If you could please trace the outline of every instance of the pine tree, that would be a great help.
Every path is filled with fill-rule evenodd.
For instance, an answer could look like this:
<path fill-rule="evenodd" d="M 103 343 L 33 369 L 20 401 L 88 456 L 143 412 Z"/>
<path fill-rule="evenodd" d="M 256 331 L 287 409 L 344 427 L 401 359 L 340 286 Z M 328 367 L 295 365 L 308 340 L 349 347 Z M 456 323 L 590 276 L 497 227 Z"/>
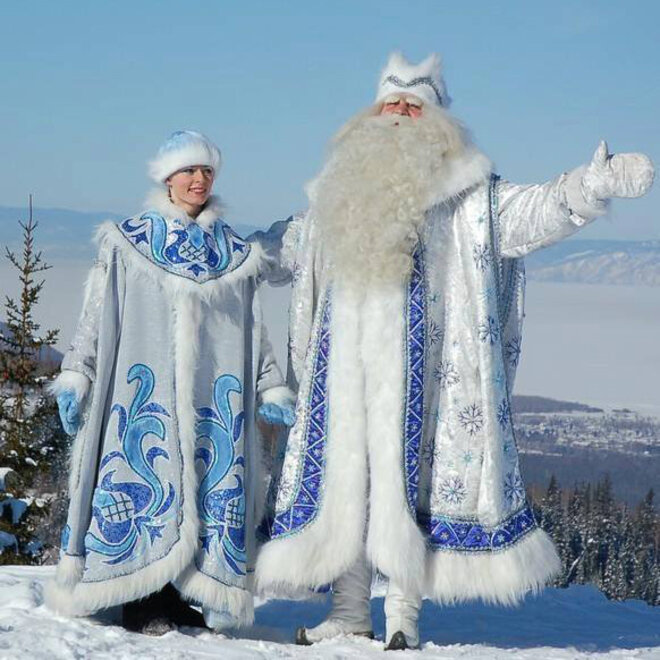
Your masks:
<path fill-rule="evenodd" d="M 22 253 L 18 255 L 7 247 L 6 256 L 17 272 L 21 290 L 17 299 L 7 296 L 5 302 L 5 329 L 0 335 L 0 467 L 11 468 L 17 476 L 10 492 L 0 493 L 1 501 L 0 529 L 14 534 L 18 539 L 21 554 L 12 559 L 7 551 L 0 556 L 1 563 L 25 561 L 24 553 L 35 550 L 34 538 L 47 502 L 35 488 L 36 482 L 49 472 L 53 463 L 66 446 L 66 440 L 58 422 L 56 404 L 43 388 L 54 371 L 44 367 L 41 358 L 45 348 L 55 344 L 59 330 L 47 330 L 42 335 L 34 314 L 45 281 L 37 276 L 50 268 L 35 247 L 35 234 L 38 224 L 33 218 L 32 199 L 30 195 L 28 221 L 19 223 L 23 230 Z"/>

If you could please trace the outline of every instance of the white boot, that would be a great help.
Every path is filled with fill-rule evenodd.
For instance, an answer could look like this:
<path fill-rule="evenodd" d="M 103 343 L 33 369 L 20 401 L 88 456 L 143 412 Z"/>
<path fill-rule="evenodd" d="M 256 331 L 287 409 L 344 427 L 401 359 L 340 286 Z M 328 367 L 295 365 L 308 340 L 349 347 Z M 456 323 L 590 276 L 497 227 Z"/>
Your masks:
<path fill-rule="evenodd" d="M 419 642 L 418 618 L 422 602 L 421 596 L 413 592 L 406 592 L 390 580 L 385 600 L 384 607 L 386 619 L 386 636 L 385 641 L 387 650 L 401 650 L 407 648 L 419 648 Z"/>
<path fill-rule="evenodd" d="M 352 634 L 373 638 L 373 634 L 370 611 L 370 604 L 372 573 L 371 567 L 363 554 L 354 565 L 333 583 L 332 609 L 325 621 L 312 629 L 298 628 L 296 635 L 296 644 L 307 645 L 326 639 L 342 635 Z"/>

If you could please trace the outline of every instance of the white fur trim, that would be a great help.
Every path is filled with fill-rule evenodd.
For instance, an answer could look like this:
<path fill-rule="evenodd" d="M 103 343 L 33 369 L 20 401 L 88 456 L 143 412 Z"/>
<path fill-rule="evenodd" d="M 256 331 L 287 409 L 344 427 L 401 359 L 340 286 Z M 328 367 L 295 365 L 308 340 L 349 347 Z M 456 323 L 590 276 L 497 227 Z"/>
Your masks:
<path fill-rule="evenodd" d="M 292 390 L 285 386 L 275 386 L 263 391 L 260 396 L 262 404 L 273 403 L 280 406 L 289 405 L 294 405 L 296 401 L 296 396 Z"/>
<path fill-rule="evenodd" d="M 151 278 L 154 283 L 166 290 L 170 299 L 174 301 L 184 297 L 191 297 L 211 302 L 213 298 L 228 288 L 236 285 L 250 277 L 256 277 L 264 259 L 262 247 L 256 243 L 251 243 L 250 253 L 245 261 L 235 270 L 212 280 L 201 283 L 195 282 L 181 276 L 171 273 L 151 262 L 132 246 L 113 222 L 106 222 L 100 225 L 96 233 L 96 240 L 100 242 L 106 241 L 116 248 L 125 264 L 136 274 Z"/>
<path fill-rule="evenodd" d="M 73 556 L 64 554 L 60 559 L 57 566 L 55 579 L 57 584 L 63 587 L 71 589 L 82 579 L 84 568 L 84 558 L 79 556 Z"/>
<path fill-rule="evenodd" d="M 219 196 L 215 195 L 210 196 L 202 210 L 196 218 L 192 218 L 181 208 L 175 205 L 170 199 L 167 191 L 160 188 L 154 188 L 148 194 L 145 200 L 145 210 L 155 210 L 162 214 L 166 219 L 180 219 L 187 223 L 195 222 L 208 230 L 217 220 L 221 218 L 225 210 L 224 204 Z"/>
<path fill-rule="evenodd" d="M 442 604 L 451 604 L 479 598 L 487 603 L 503 605 L 515 605 L 528 593 L 538 593 L 561 569 L 561 563 L 553 543 L 544 530 L 536 529 L 515 545 L 499 552 L 479 553 L 460 553 L 440 550 L 429 553 L 425 589 L 428 597 Z"/>
<path fill-rule="evenodd" d="M 236 621 L 237 626 L 250 626 L 254 620 L 253 596 L 250 590 L 251 586 L 248 579 L 248 590 L 223 584 L 197 570 L 193 563 L 173 582 L 184 597 L 203 604 L 207 608 L 220 612 L 229 612 Z"/>
<path fill-rule="evenodd" d="M 366 398 L 370 477 L 370 507 L 367 542 L 367 556 L 376 568 L 405 590 L 420 593 L 422 589 L 426 551 L 425 540 L 410 512 L 405 491 L 403 430 L 406 372 L 404 357 L 405 335 L 405 288 L 396 284 L 374 289 L 368 293 L 361 315 L 363 323 L 361 351 L 367 375 L 366 382 Z"/>
<path fill-rule="evenodd" d="M 325 481 L 320 510 L 315 520 L 297 534 L 273 540 L 263 546 L 256 563 L 256 585 L 259 590 L 273 589 L 277 592 L 295 593 L 296 589 L 315 588 L 333 581 L 354 563 L 362 551 L 366 517 L 366 498 L 367 474 L 364 415 L 362 403 L 363 374 L 357 358 L 359 335 L 356 312 L 360 302 L 354 295 L 337 287 L 333 295 L 328 383 L 329 393 L 329 437 L 327 445 Z M 333 388 L 333 382 L 342 384 Z"/>
<path fill-rule="evenodd" d="M 82 401 L 88 394 L 91 384 L 90 379 L 84 374 L 71 370 L 63 370 L 52 383 L 48 385 L 47 390 L 51 395 L 56 396 L 66 391 L 73 390 L 75 393 L 78 401 Z"/>
<path fill-rule="evenodd" d="M 397 51 L 390 54 L 388 61 L 381 74 L 376 97 L 376 103 L 380 103 L 388 96 L 394 94 L 413 94 L 428 104 L 449 107 L 451 100 L 447 92 L 446 85 L 441 72 L 441 61 L 439 56 L 433 53 L 421 62 L 417 64 L 412 64 L 404 57 L 402 53 Z M 410 85 L 411 82 L 431 79 L 432 83 L 424 82 Z M 403 84 L 396 84 L 399 80 Z"/>
<path fill-rule="evenodd" d="M 213 168 L 215 175 L 219 172 L 221 165 L 221 154 L 218 148 L 208 139 L 201 136 L 200 140 L 187 144 L 181 148 L 159 154 L 148 163 L 149 176 L 157 183 L 162 183 L 173 173 L 190 166 L 207 166 Z"/>

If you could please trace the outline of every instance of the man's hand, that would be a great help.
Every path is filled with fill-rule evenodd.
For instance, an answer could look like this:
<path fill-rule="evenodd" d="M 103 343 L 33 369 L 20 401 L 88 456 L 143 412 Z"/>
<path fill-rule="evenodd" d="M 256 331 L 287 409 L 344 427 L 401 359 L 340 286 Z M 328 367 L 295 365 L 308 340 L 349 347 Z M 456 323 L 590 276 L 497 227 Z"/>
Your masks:
<path fill-rule="evenodd" d="M 582 178 L 582 191 L 587 202 L 594 205 L 613 197 L 633 198 L 642 196 L 650 189 L 654 178 L 654 169 L 652 161 L 646 155 L 639 153 L 609 154 L 607 143 L 603 139 L 595 151 L 592 161 L 587 167 Z"/>
<path fill-rule="evenodd" d="M 62 392 L 57 396 L 57 401 L 60 418 L 64 429 L 67 434 L 71 436 L 75 436 L 80 426 L 80 403 L 74 390 L 70 389 Z"/>

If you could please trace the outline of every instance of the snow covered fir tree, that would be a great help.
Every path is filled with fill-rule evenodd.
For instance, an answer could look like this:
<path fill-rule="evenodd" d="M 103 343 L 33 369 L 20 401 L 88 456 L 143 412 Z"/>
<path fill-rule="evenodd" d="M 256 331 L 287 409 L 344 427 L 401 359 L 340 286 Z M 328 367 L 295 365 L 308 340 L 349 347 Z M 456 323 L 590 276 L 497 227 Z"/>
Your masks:
<path fill-rule="evenodd" d="M 651 488 L 643 501 L 634 508 L 615 500 L 610 479 L 607 475 L 596 484 L 580 484 L 569 490 L 563 490 L 553 475 L 546 492 L 535 500 L 536 515 L 541 525 L 551 536 L 557 547 L 563 566 L 563 573 L 556 579 L 555 586 L 566 587 L 570 584 L 594 584 L 609 598 L 615 600 L 640 599 L 651 605 L 660 605 L 660 519 L 654 505 L 654 493 Z"/>
<path fill-rule="evenodd" d="M 28 221 L 19 223 L 23 230 L 21 250 L 18 254 L 7 247 L 4 252 L 18 278 L 19 294 L 16 298 L 6 295 L 4 307 L 5 319 L 0 332 L 0 564 L 30 563 L 42 561 L 49 547 L 56 545 L 56 533 L 49 519 L 63 489 L 64 458 L 67 441 L 59 423 L 56 404 L 44 389 L 57 367 L 44 361 L 45 349 L 57 343 L 58 330 L 42 331 L 34 316 L 44 283 L 39 275 L 50 268 L 35 246 L 35 234 L 38 224 L 33 218 L 32 200 L 30 196 Z"/>

